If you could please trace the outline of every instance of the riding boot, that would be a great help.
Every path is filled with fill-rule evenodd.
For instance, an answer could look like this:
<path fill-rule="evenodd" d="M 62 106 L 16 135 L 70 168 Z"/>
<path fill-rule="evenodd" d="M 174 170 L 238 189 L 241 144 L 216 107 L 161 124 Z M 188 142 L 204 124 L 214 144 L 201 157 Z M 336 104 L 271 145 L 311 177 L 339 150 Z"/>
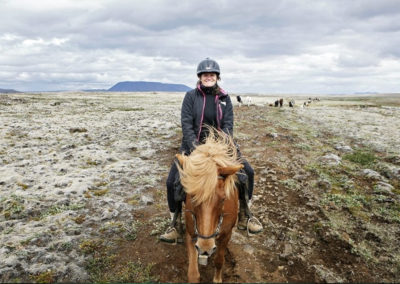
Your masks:
<path fill-rule="evenodd" d="M 260 221 L 255 217 L 253 215 L 250 210 L 251 202 L 250 200 L 247 204 L 245 200 L 240 199 L 240 205 L 238 217 L 238 221 L 237 228 L 240 230 L 246 230 L 247 228 L 248 233 L 255 234 L 260 233 L 263 229 L 263 227 Z"/>
<path fill-rule="evenodd" d="M 182 232 L 181 212 L 177 211 L 179 212 L 174 213 L 170 213 L 171 215 L 171 223 L 164 234 L 161 235 L 159 239 L 162 241 L 170 243 L 183 243 Z"/>

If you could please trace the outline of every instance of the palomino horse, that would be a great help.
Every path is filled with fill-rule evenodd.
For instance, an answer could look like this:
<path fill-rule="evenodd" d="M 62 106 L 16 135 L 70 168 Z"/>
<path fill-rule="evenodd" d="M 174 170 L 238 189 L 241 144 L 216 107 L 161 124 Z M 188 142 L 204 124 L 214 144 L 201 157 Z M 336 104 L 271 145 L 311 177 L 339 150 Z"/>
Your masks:
<path fill-rule="evenodd" d="M 222 282 L 222 270 L 225 251 L 232 234 L 232 230 L 236 222 L 238 213 L 238 193 L 235 184 L 237 178 L 236 174 L 243 166 L 237 158 L 236 149 L 230 137 L 214 130 L 210 132 L 205 144 L 200 145 L 188 156 L 176 155 L 179 161 L 178 167 L 181 177 L 181 182 L 186 192 L 185 211 L 186 235 L 186 243 L 189 263 L 188 270 L 188 282 L 200 282 L 200 276 L 198 264 L 206 265 L 208 258 L 216 251 L 214 260 L 215 270 L 213 281 L 218 283 Z"/>

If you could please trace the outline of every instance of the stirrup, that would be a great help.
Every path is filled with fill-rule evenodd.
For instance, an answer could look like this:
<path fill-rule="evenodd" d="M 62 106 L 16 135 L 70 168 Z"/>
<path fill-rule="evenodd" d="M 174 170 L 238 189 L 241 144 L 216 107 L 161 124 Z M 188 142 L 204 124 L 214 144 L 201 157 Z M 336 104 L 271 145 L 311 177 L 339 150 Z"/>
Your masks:
<path fill-rule="evenodd" d="M 247 232 L 248 236 L 254 235 L 259 233 L 263 231 L 263 227 L 262 224 L 256 217 L 252 216 L 248 218 L 247 223 Z M 249 227 L 249 223 L 252 219 L 253 220 L 261 227 L 261 230 L 258 231 L 253 233 L 254 232 L 250 232 Z"/>

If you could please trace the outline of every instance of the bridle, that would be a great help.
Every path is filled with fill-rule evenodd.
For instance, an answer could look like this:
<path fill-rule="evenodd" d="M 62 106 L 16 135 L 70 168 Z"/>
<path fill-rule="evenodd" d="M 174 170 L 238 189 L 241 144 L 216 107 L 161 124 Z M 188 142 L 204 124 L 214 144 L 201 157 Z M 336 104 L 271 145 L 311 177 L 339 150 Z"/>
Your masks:
<path fill-rule="evenodd" d="M 191 210 L 184 210 L 191 213 L 192 215 L 193 220 L 194 224 L 194 235 L 192 238 L 193 240 L 197 240 L 198 238 L 205 239 L 210 239 L 215 237 L 219 235 L 221 226 L 223 221 L 223 213 L 221 213 L 216 229 L 213 234 L 207 236 L 203 235 L 200 234 L 197 227 L 197 220 L 195 215 L 193 211 Z"/>
<path fill-rule="evenodd" d="M 215 237 L 219 235 L 222 223 L 223 223 L 224 214 L 225 213 L 221 212 L 217 226 L 213 234 L 209 235 L 210 236 L 201 235 L 198 230 L 197 223 L 197 221 L 195 213 L 191 210 L 186 209 L 185 212 L 190 212 L 192 215 L 194 226 L 194 235 L 192 238 L 193 241 L 195 241 L 199 238 L 204 239 L 210 239 Z M 220 175 L 219 174 L 218 179 L 224 179 L 227 177 Z M 192 202 L 192 198 L 190 201 Z"/>

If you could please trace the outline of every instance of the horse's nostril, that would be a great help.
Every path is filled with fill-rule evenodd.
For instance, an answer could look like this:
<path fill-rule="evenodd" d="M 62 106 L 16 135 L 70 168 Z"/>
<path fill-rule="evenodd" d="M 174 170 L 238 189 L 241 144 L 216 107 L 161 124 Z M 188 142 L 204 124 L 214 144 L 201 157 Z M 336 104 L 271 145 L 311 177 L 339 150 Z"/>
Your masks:
<path fill-rule="evenodd" d="M 199 254 L 201 254 L 201 250 L 198 245 L 195 245 L 195 247 Z"/>
<path fill-rule="evenodd" d="M 211 251 L 210 255 L 212 255 L 216 250 L 216 246 L 214 246 Z"/>

